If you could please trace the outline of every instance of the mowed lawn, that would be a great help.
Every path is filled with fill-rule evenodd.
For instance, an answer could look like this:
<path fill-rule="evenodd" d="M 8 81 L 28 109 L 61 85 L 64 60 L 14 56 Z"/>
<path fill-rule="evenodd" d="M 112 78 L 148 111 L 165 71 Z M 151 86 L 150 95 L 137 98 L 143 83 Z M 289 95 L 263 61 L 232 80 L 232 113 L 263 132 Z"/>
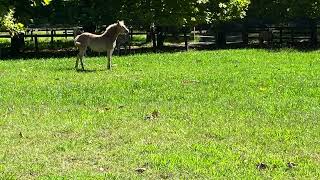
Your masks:
<path fill-rule="evenodd" d="M 273 178 L 316 179 L 320 177 L 320 51 L 304 52 L 285 50 L 274 52 L 247 49 L 249 50 L 226 50 L 140 55 L 113 58 L 114 65 L 113 71 L 106 71 L 106 57 L 85 58 L 85 67 L 90 71 L 78 72 L 73 69 L 75 58 L 32 60 L 0 61 L 0 179 L 56 179 L 60 178 L 95 179 L 113 178 L 126 179 L 190 179 L 231 178 L 258 179 Z"/>

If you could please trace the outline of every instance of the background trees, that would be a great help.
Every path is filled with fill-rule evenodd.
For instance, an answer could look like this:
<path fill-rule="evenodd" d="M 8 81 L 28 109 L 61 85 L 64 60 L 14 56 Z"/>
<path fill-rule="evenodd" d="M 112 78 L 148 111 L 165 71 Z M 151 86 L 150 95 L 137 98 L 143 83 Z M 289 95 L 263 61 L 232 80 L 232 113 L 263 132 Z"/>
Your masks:
<path fill-rule="evenodd" d="M 173 26 L 192 25 L 203 23 L 210 23 L 219 20 L 227 21 L 231 19 L 244 17 L 249 4 L 249 0 L 168 0 L 13 0 L 15 1 L 3 0 L 0 5 L 1 12 L 0 17 L 3 17 L 4 13 L 8 11 L 8 7 L 15 8 L 15 17 L 21 22 L 27 25 L 33 24 L 37 25 L 44 24 L 79 24 L 84 25 L 93 23 L 98 25 L 103 24 L 109 24 L 117 19 L 123 19 L 132 24 L 143 25 L 154 23 L 157 25 Z"/>
<path fill-rule="evenodd" d="M 301 1 L 297 0 L 252 0 L 248 10 L 248 17 L 260 19 L 270 22 L 276 23 L 288 21 L 295 19 L 305 18 L 306 19 L 318 19 L 320 16 L 320 0 L 305 0 Z"/>
<path fill-rule="evenodd" d="M 15 9 L 14 16 L 17 22 L 20 22 L 28 26 L 33 25 L 37 26 L 46 24 L 51 25 L 72 25 L 93 26 L 112 23 L 118 19 L 122 19 L 126 20 L 128 24 L 136 25 L 149 26 L 152 22 L 159 26 L 175 26 L 217 23 L 229 21 L 246 17 L 260 19 L 271 22 L 281 22 L 303 17 L 303 18 L 316 19 L 320 17 L 320 0 L 306 0 L 302 1 L 296 0 L 205 0 L 2 0 L 0 3 L 0 22 L 10 9 Z"/>
<path fill-rule="evenodd" d="M 247 8 L 250 2 L 249 0 L 231 0 L 227 1 L 223 0 L 121 0 L 121 10 L 123 18 L 133 23 L 142 24 L 147 24 L 154 23 L 158 25 L 172 26 L 191 25 L 206 23 L 210 23 L 216 21 L 224 21 L 236 18 L 240 18 L 244 17 Z"/>

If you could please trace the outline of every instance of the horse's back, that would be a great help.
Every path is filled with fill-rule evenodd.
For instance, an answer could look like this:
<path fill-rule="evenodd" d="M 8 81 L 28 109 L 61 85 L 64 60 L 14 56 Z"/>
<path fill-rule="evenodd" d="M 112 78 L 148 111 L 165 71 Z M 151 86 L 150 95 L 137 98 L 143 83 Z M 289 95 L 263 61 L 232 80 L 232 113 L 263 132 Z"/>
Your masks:
<path fill-rule="evenodd" d="M 79 35 L 75 38 L 75 46 L 79 48 L 84 47 L 88 47 L 92 50 L 98 52 L 104 52 L 108 50 L 113 49 L 115 46 L 115 42 L 112 42 L 107 38 L 102 37 L 102 35 L 98 35 L 86 32 Z"/>

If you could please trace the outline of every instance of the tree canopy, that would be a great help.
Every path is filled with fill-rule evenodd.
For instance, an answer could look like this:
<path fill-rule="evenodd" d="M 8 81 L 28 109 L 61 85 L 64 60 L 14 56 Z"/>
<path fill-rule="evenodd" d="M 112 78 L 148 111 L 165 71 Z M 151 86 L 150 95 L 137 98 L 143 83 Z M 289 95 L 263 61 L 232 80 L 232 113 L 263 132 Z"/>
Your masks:
<path fill-rule="evenodd" d="M 144 25 L 152 23 L 159 25 L 174 25 L 178 26 L 191 24 L 208 23 L 216 21 L 225 21 L 237 18 L 242 18 L 245 16 L 250 0 L 18 0 L 14 1 L 4 0 L 0 5 L 1 12 L 9 11 L 7 7 L 14 7 L 16 11 L 15 16 L 18 20 L 26 24 L 86 24 L 90 23 L 101 24 L 108 24 L 118 19 L 123 19 L 132 24 L 137 24 Z M 0 14 L 2 18 L 4 14 Z"/>
<path fill-rule="evenodd" d="M 319 18 L 320 14 L 320 0 L 304 0 L 302 1 L 296 0 L 232 0 L 2 0 L 0 3 L 0 22 L 3 21 L 5 15 L 9 13 L 10 9 L 15 10 L 14 17 L 16 23 L 20 22 L 28 26 L 32 24 L 37 26 L 45 24 L 54 25 L 58 24 L 69 25 L 84 25 L 89 24 L 98 25 L 109 24 L 117 20 L 122 19 L 133 25 L 149 25 L 154 22 L 157 25 L 175 26 L 203 24 L 207 23 L 224 22 L 248 17 L 268 20 L 272 22 L 279 22 L 301 17 L 313 19 Z"/>
<path fill-rule="evenodd" d="M 224 21 L 237 18 L 244 18 L 246 10 L 250 2 L 249 0 L 181 0 L 121 0 L 121 10 L 123 18 L 135 23 L 147 24 L 154 23 L 160 25 L 183 25 L 194 24 L 211 23 L 215 21 Z"/>
<path fill-rule="evenodd" d="M 282 22 L 291 20 L 299 18 L 312 19 L 318 19 L 320 16 L 320 0 L 302 0 L 304 1 L 298 0 L 252 0 L 250 6 L 248 10 L 248 16 L 273 22 Z"/>

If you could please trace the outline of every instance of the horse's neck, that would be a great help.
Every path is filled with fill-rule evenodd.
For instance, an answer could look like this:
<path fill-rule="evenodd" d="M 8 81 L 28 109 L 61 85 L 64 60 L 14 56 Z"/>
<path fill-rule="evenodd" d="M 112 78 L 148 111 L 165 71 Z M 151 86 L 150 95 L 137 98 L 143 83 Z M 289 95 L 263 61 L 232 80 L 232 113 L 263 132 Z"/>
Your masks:
<path fill-rule="evenodd" d="M 115 26 L 108 28 L 103 34 L 102 36 L 105 38 L 109 39 L 113 42 L 115 42 L 120 33 L 116 26 Z"/>

